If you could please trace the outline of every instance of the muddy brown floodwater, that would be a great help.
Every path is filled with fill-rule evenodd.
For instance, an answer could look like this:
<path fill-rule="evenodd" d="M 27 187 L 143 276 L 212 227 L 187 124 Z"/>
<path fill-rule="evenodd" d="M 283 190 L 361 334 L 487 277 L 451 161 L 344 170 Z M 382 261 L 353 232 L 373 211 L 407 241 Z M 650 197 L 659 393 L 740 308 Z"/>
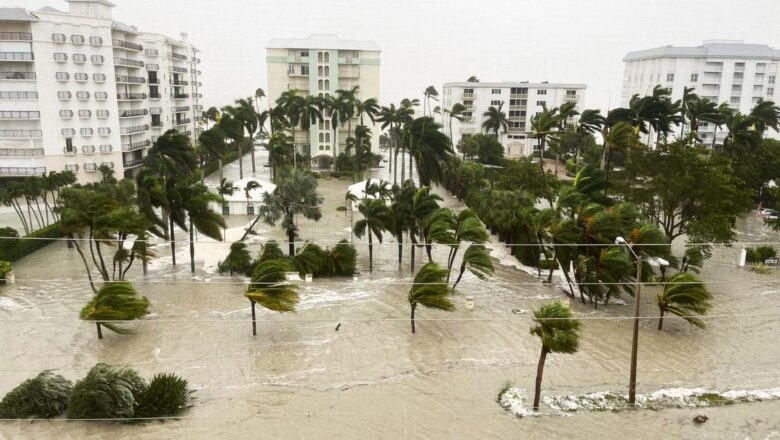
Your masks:
<path fill-rule="evenodd" d="M 201 241 L 196 248 L 196 275 L 190 275 L 186 245 L 177 249 L 178 266 L 172 268 L 168 246 L 158 246 L 159 256 L 145 277 L 137 267 L 128 276 L 151 301 L 152 316 L 133 325 L 134 335 L 110 334 L 98 341 L 93 325 L 78 321 L 78 312 L 91 295 L 80 260 L 62 242 L 51 245 L 16 263 L 17 284 L 0 288 L 0 395 L 46 368 L 76 380 L 97 362 L 132 366 L 147 376 L 164 371 L 180 373 L 197 389 L 195 405 L 179 420 L 139 424 L 50 421 L 0 422 L 0 438 L 118 439 L 311 438 L 443 438 L 762 439 L 780 436 L 780 402 L 762 402 L 718 408 L 582 413 L 567 417 L 551 413 L 519 420 L 494 403 L 499 388 L 507 380 L 531 391 L 540 347 L 537 338 L 529 335 L 529 310 L 563 295 L 512 265 L 500 244 L 492 244 L 498 271 L 488 283 L 466 275 L 454 297 L 459 308 L 453 314 L 420 309 L 417 335 L 410 335 L 407 296 L 410 280 L 408 246 L 399 271 L 395 245 L 375 247 L 375 271 L 369 275 L 366 246 L 357 240 L 363 270 L 357 282 L 347 279 L 324 279 L 303 285 L 297 314 L 259 313 L 258 336 L 252 337 L 242 279 L 216 275 L 213 266 L 227 253 L 227 244 Z M 705 387 L 715 389 L 762 389 L 780 386 L 780 316 L 713 319 L 704 331 L 670 319 L 661 333 L 651 319 L 641 323 L 639 362 L 639 392 L 674 387 Z M 550 395 L 607 391 L 626 392 L 631 338 L 631 321 L 588 320 L 583 323 L 581 349 L 576 355 L 549 355 L 542 393 Z M 760 275 L 736 268 L 737 248 L 717 249 L 701 274 L 715 295 L 712 315 L 780 314 L 780 274 Z M 303 237 L 328 244 L 349 236 L 349 216 L 335 209 L 343 203 L 348 180 L 321 179 L 319 188 L 325 199 L 321 222 L 299 221 Z M 739 223 L 740 241 L 779 241 L 751 215 Z M 632 302 L 627 305 L 615 304 L 595 310 L 576 301 L 571 304 L 581 317 L 629 316 Z M 261 225 L 254 240 L 284 239 L 281 229 Z M 239 236 L 250 217 L 231 216 L 228 238 Z M 644 289 L 643 315 L 657 315 L 653 289 Z M 463 308 L 464 295 L 475 296 L 476 308 L 472 313 Z M 700 426 L 691 422 L 696 414 L 708 415 L 710 421 Z M 225 176 L 237 180 L 237 164 L 228 165 Z M 433 259 L 443 262 L 447 249 L 438 248 Z M 455 199 L 445 196 L 447 206 L 461 207 Z M 263 179 L 268 170 L 260 165 L 257 171 Z M 387 178 L 387 168 L 373 174 Z M 262 152 L 257 163 L 266 162 Z"/>

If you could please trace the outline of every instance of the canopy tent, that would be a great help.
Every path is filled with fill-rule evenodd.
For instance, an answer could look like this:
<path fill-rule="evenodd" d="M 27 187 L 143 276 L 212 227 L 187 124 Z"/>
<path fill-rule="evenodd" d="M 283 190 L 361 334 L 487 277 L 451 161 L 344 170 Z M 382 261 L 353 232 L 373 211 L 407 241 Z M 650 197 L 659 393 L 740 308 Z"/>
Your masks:
<path fill-rule="evenodd" d="M 277 186 L 272 183 L 251 177 L 247 177 L 232 184 L 238 189 L 231 194 L 224 196 L 224 204 L 216 210 L 221 210 L 223 214 L 250 215 L 256 214 L 257 210 L 264 202 L 266 193 L 272 193 Z M 256 187 L 247 192 L 246 188 L 250 185 L 250 181 L 256 183 Z"/>

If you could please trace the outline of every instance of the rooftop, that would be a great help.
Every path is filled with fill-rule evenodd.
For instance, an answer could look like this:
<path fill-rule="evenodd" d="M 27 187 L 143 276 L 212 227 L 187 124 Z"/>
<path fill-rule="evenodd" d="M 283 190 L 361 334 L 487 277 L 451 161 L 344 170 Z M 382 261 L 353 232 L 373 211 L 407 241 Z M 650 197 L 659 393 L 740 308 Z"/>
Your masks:
<path fill-rule="evenodd" d="M 486 88 L 506 88 L 510 87 L 541 88 L 565 88 L 569 89 L 576 88 L 582 89 L 587 88 L 587 84 L 575 83 L 556 83 L 544 82 L 534 83 L 526 81 L 519 82 L 517 81 L 495 82 L 470 82 L 465 81 L 461 82 L 450 82 L 444 83 L 444 88 L 451 87 Z"/>
<path fill-rule="evenodd" d="M 633 51 L 626 54 L 623 61 L 630 61 L 655 58 L 705 57 L 742 58 L 767 58 L 780 59 L 780 51 L 764 44 L 747 44 L 740 40 L 706 40 L 701 45 L 692 47 L 667 46 L 637 51 Z"/>
<path fill-rule="evenodd" d="M 346 50 L 375 51 L 380 51 L 379 47 L 375 42 L 369 41 L 345 40 L 333 34 L 312 34 L 304 39 L 271 39 L 266 46 L 267 49 L 323 49 Z"/>
<path fill-rule="evenodd" d="M 68 3 L 96 3 L 111 7 L 115 7 L 116 5 L 106 0 L 64 0 Z"/>
<path fill-rule="evenodd" d="M 28 21 L 26 22 L 38 21 L 38 19 L 32 15 L 28 13 L 25 9 L 21 8 L 0 8 L 0 21 Z"/>

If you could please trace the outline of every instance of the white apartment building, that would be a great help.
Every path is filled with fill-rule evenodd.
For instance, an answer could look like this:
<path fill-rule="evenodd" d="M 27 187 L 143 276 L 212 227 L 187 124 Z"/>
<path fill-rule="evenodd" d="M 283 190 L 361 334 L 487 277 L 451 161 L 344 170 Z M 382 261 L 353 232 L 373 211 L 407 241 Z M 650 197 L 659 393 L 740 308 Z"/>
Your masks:
<path fill-rule="evenodd" d="M 201 111 L 197 49 L 186 42 L 139 31 L 134 27 L 112 20 L 113 4 L 105 0 L 67 0 L 70 10 L 66 12 L 47 7 L 32 12 L 17 8 L 0 8 L 0 178 L 41 175 L 45 172 L 72 170 L 82 182 L 99 180 L 97 169 L 101 164 L 113 168 L 118 178 L 133 176 L 150 146 L 164 132 L 172 128 L 196 138 Z"/>
<path fill-rule="evenodd" d="M 449 110 L 458 102 L 464 105 L 467 110 L 462 116 L 463 122 L 444 114 L 444 127 L 447 134 L 452 133 L 453 142 L 456 146 L 461 138 L 484 131 L 481 126 L 485 119 L 482 115 L 492 106 L 497 107 L 503 102 L 502 110 L 506 115 L 509 122 L 507 130 L 499 132 L 499 139 L 504 147 L 506 157 L 516 157 L 532 155 L 536 142 L 531 136 L 531 118 L 545 107 L 549 109 L 567 102 L 576 102 L 578 112 L 583 109 L 586 84 L 536 83 L 525 82 L 452 82 L 443 84 L 443 108 Z"/>
<path fill-rule="evenodd" d="M 625 66 L 621 98 L 623 106 L 627 106 L 630 99 L 635 93 L 641 96 L 650 95 L 657 84 L 671 90 L 673 100 L 681 100 L 684 87 L 693 87 L 696 94 L 718 103 L 724 102 L 743 113 L 748 113 L 759 99 L 775 101 L 775 86 L 780 58 L 780 51 L 766 45 L 748 44 L 738 40 L 710 40 L 697 47 L 681 47 L 669 46 L 630 52 L 624 58 Z M 712 142 L 715 126 L 704 122 L 699 125 L 699 135 L 705 144 Z M 727 134 L 724 130 L 718 130 L 716 143 L 721 143 Z"/>
<path fill-rule="evenodd" d="M 324 97 L 334 94 L 336 90 L 349 90 L 358 85 L 357 99 L 380 98 L 380 49 L 375 42 L 344 40 L 330 34 L 315 34 L 303 39 L 273 39 L 266 46 L 266 57 L 268 69 L 268 100 L 274 103 L 284 91 L 296 89 L 303 95 L 314 94 Z M 294 142 L 298 151 L 310 155 L 314 166 L 329 167 L 337 156 L 345 150 L 348 124 L 338 127 L 332 127 L 329 115 L 325 112 L 323 122 L 307 131 L 296 130 Z M 372 150 L 375 154 L 378 150 L 379 124 L 374 125 L 365 117 L 363 122 L 372 130 Z M 357 117 L 350 122 L 353 129 L 359 122 Z"/>

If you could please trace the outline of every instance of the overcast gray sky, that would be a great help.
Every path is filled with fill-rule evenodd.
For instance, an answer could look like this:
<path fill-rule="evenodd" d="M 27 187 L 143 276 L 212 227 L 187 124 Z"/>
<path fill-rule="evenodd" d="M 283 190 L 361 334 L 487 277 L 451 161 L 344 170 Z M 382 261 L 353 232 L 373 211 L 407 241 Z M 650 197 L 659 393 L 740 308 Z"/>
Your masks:
<path fill-rule="evenodd" d="M 523 81 L 578 82 L 587 84 L 586 107 L 605 108 L 619 104 L 624 55 L 627 51 L 666 45 L 696 45 L 707 39 L 738 39 L 780 47 L 780 0 L 503 0 L 384 0 L 112 0 L 116 5 L 114 18 L 145 30 L 176 36 L 183 31 L 189 33 L 189 40 L 202 49 L 202 64 L 205 105 L 225 105 L 237 97 L 251 95 L 257 87 L 266 87 L 265 45 L 270 38 L 304 37 L 312 33 L 332 33 L 344 38 L 376 41 L 382 49 L 381 103 L 396 102 L 405 97 L 420 97 L 426 85 L 434 85 L 439 91 L 443 82 L 463 80 L 474 74 L 483 81 Z M 67 10 L 64 0 L 0 0 L 0 5 L 35 9 L 46 5 Z"/>

